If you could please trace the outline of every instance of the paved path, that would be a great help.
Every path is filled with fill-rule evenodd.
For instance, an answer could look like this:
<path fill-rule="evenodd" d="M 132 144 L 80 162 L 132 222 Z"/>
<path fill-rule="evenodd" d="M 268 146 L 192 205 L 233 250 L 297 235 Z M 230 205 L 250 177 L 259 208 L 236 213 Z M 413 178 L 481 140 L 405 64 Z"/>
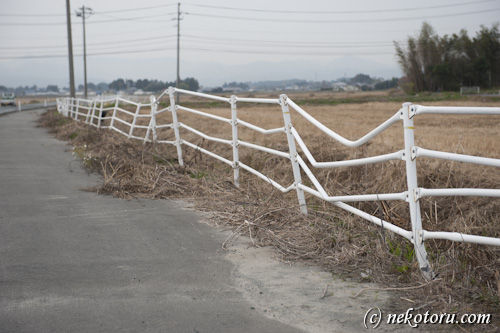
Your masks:
<path fill-rule="evenodd" d="M 40 112 L 28 111 L 0 117 L 0 332 L 258 332 L 299 332 L 300 330 L 268 318 L 252 309 L 253 305 L 243 298 L 231 275 L 233 264 L 218 251 L 225 236 L 197 221 L 200 217 L 197 213 L 181 209 L 178 204 L 167 201 L 124 201 L 78 190 L 99 181 L 98 176 L 88 176 L 67 151 L 70 147 L 53 138 L 42 129 L 34 128 L 34 122 Z"/>

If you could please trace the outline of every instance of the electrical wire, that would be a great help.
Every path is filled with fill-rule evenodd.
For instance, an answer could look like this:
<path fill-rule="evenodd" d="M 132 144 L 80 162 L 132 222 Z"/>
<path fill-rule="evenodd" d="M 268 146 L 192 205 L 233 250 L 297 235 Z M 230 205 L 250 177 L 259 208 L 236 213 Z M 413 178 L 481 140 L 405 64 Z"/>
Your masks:
<path fill-rule="evenodd" d="M 187 42 L 201 44 L 208 44 L 231 45 L 238 45 L 260 47 L 269 47 L 292 48 L 300 48 L 301 45 L 294 44 L 292 45 L 284 43 L 277 44 L 261 43 L 249 43 L 245 41 L 235 41 L 231 42 L 217 41 L 209 41 L 197 40 L 193 41 L 188 39 L 184 39 L 184 42 Z M 332 48 L 336 49 L 341 48 L 358 48 L 389 47 L 393 47 L 392 43 L 384 45 L 307 45 L 308 48 L 320 48 L 318 49 Z"/>
<path fill-rule="evenodd" d="M 114 13 L 135 11 L 152 9 L 163 8 L 177 5 L 177 3 L 173 3 L 171 4 L 167 4 L 155 6 L 143 7 L 124 9 L 119 10 L 103 11 L 99 11 L 93 13 L 95 14 L 105 14 Z M 66 14 L 18 14 L 0 13 L 0 16 L 7 17 L 47 17 L 66 16 Z"/>
<path fill-rule="evenodd" d="M 251 54 L 279 55 L 296 55 L 319 56 L 331 56 L 354 55 L 383 55 L 394 54 L 394 52 L 334 52 L 325 52 L 321 53 L 317 52 L 308 53 L 302 52 L 282 52 L 278 51 L 274 52 L 269 52 L 250 50 L 236 50 L 218 49 L 196 48 L 187 47 L 183 47 L 183 50 L 189 50 L 202 51 L 222 53 L 228 53 Z"/>
<path fill-rule="evenodd" d="M 171 4 L 167 4 L 155 6 L 145 7 L 134 8 L 118 10 L 106 11 L 102 11 L 94 12 L 97 14 L 106 14 L 110 13 L 127 12 L 133 11 L 144 10 L 160 8 L 168 7 L 177 5 L 177 3 L 173 3 Z"/>
<path fill-rule="evenodd" d="M 124 55 L 136 53 L 147 53 L 163 51 L 171 50 L 175 50 L 175 48 L 155 48 L 157 49 L 139 50 L 133 50 L 125 51 L 111 52 L 93 53 L 87 54 L 87 57 L 92 56 L 110 55 L 117 54 L 124 54 Z M 64 55 L 43 55 L 35 56 L 37 55 L 29 56 L 6 57 L 0 56 L 0 60 L 6 60 L 27 59 L 50 58 L 65 58 L 69 55 L 65 54 Z M 75 57 L 83 57 L 83 54 L 74 54 Z"/>
<path fill-rule="evenodd" d="M 199 51 L 221 53 L 250 54 L 275 55 L 297 55 L 320 56 L 356 55 L 363 55 L 367 56 L 372 55 L 386 55 L 393 54 L 393 52 L 380 51 L 378 52 L 374 51 L 366 52 L 318 52 L 314 51 L 310 52 L 298 52 L 290 51 L 272 50 L 266 51 L 234 49 L 224 49 L 202 48 L 186 46 L 182 48 L 184 50 Z M 112 52 L 112 51 L 92 53 L 93 52 L 87 54 L 88 57 L 94 56 L 111 55 L 118 54 L 125 55 L 139 53 L 152 53 L 170 50 L 174 50 L 177 48 L 173 47 L 171 48 L 159 48 L 136 50 L 127 50 Z M 48 54 L 46 55 L 36 55 L 14 56 L 0 56 L 0 60 L 32 59 L 47 58 L 60 58 L 67 57 L 67 54 L 61 55 Z M 76 54 L 73 56 L 83 56 L 83 54 Z"/>
<path fill-rule="evenodd" d="M 290 19 L 262 18 L 218 15 L 194 13 L 190 12 L 183 12 L 187 15 L 203 17 L 217 18 L 250 21 L 264 21 L 276 23 L 316 23 L 314 24 L 323 23 L 356 23 L 379 22 L 410 21 L 408 20 L 427 20 L 431 18 L 438 18 L 462 16 L 475 14 L 495 12 L 500 10 L 500 8 L 495 8 L 491 9 L 478 11 L 471 11 L 463 13 L 436 15 L 430 15 L 422 17 L 411 16 L 407 17 L 372 19 L 361 19 L 339 20 L 312 20 Z"/>
<path fill-rule="evenodd" d="M 177 37 L 177 35 L 167 35 L 169 36 L 153 37 L 137 39 L 132 39 L 120 41 L 97 42 L 91 43 L 87 43 L 87 46 L 102 45 L 128 44 L 131 42 L 139 41 L 154 40 L 161 40 L 170 38 Z M 35 46 L 13 47 L 0 47 L 0 50 L 10 50 L 33 49 L 39 49 L 62 48 L 68 48 L 67 44 L 65 45 L 57 45 Z M 73 46 L 79 47 L 79 46 L 83 47 L 83 44 L 77 44 Z"/>
<path fill-rule="evenodd" d="M 209 40 L 213 40 L 243 42 L 271 43 L 274 44 L 293 44 L 302 46 L 303 45 L 331 45 L 329 46 L 338 45 L 336 46 L 345 45 L 373 44 L 376 45 L 389 44 L 393 45 L 392 42 L 377 42 L 373 41 L 361 42 L 320 42 L 298 41 L 285 41 L 263 40 L 241 39 L 225 38 L 206 36 L 200 36 L 185 34 L 181 35 L 181 37 L 186 38 L 186 37 L 194 39 Z"/>
<path fill-rule="evenodd" d="M 481 1 L 467 2 L 444 5 L 439 5 L 419 7 L 400 8 L 390 9 L 361 10 L 343 11 L 298 11 L 282 9 L 278 10 L 246 8 L 227 7 L 193 3 L 183 3 L 183 5 L 198 7 L 238 11 L 255 12 L 259 12 L 277 14 L 349 14 L 372 13 L 381 13 L 434 9 L 443 8 L 448 8 L 462 6 L 475 5 L 482 3 L 494 2 L 498 0 L 483 0 Z M 133 12 L 137 11 L 169 7 L 177 5 L 177 3 L 170 3 L 172 4 L 167 4 L 145 7 L 140 7 L 116 10 L 102 11 L 97 11 L 93 14 L 105 14 L 125 12 Z M 64 16 L 67 14 L 26 14 L 0 13 L 0 16 L 5 17 L 53 17 Z"/>
<path fill-rule="evenodd" d="M 462 3 L 458 3 L 447 5 L 440 5 L 420 7 L 407 8 L 387 9 L 365 10 L 347 11 L 303 11 L 285 10 L 281 9 L 277 10 L 261 9 L 239 8 L 208 5 L 202 4 L 185 3 L 184 5 L 198 7 L 218 9 L 238 11 L 255 12 L 260 12 L 276 14 L 350 14 L 371 13 L 375 13 L 398 12 L 405 11 L 424 10 L 442 8 L 447 8 L 470 5 L 476 5 L 480 3 L 494 2 L 498 0 L 485 0 L 481 1 L 467 2 Z"/>
<path fill-rule="evenodd" d="M 159 17 L 173 15 L 177 13 L 167 13 L 165 14 L 160 14 L 145 16 L 136 17 L 128 18 L 117 18 L 105 20 L 90 20 L 86 21 L 86 24 L 95 24 L 115 22 L 124 21 L 132 21 L 146 23 L 169 22 L 167 21 L 153 21 L 155 20 L 141 21 L 143 19 Z M 67 22 L 47 23 L 39 23 L 41 22 L 33 23 L 22 23 L 16 22 L 10 23 L 4 22 L 0 22 L 0 25 L 17 26 L 48 26 L 67 25 Z M 79 22 L 72 21 L 71 25 L 79 25 Z"/>

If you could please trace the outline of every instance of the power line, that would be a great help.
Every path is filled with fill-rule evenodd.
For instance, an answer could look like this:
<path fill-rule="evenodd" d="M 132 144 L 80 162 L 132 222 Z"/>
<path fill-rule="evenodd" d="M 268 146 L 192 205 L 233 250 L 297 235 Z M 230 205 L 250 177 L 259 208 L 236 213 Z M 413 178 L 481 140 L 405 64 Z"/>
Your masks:
<path fill-rule="evenodd" d="M 388 42 L 386 41 L 380 42 L 376 41 L 356 42 L 320 42 L 298 41 L 286 41 L 280 40 L 282 41 L 269 40 L 241 39 L 225 38 L 206 36 L 200 36 L 185 34 L 181 36 L 195 39 L 208 40 L 234 41 L 237 42 L 254 42 L 261 43 L 284 44 L 293 44 L 301 46 L 306 45 L 325 45 L 335 46 L 348 45 L 371 44 L 377 45 L 386 44 L 391 44 L 392 46 L 392 41 Z"/>
<path fill-rule="evenodd" d="M 127 12 L 133 11 L 144 10 L 160 8 L 168 7 L 177 5 L 174 3 L 170 4 L 167 4 L 155 6 L 145 7 L 134 8 L 118 10 L 108 11 L 100 11 L 96 13 L 98 14 L 106 14 L 110 13 Z"/>
<path fill-rule="evenodd" d="M 276 14 L 350 14 L 373 13 L 398 12 L 404 11 L 423 10 L 442 8 L 447 8 L 470 5 L 476 5 L 480 3 L 494 2 L 498 0 L 482 0 L 484 1 L 479 1 L 459 3 L 447 5 L 440 5 L 420 7 L 404 8 L 390 9 L 386 9 L 346 11 L 303 11 L 285 10 L 281 9 L 277 10 L 261 9 L 239 8 L 233 7 L 228 7 L 200 4 L 186 3 L 185 5 L 196 7 L 200 7 L 209 8 L 229 10 L 238 11 L 262 12 Z"/>
<path fill-rule="evenodd" d="M 95 24 L 115 22 L 122 21 L 132 21 L 146 23 L 166 22 L 164 21 L 139 21 L 148 18 L 164 17 L 165 16 L 172 15 L 175 13 L 166 13 L 164 14 L 159 14 L 146 16 L 142 16 L 127 18 L 117 18 L 105 20 L 96 20 L 88 23 L 91 24 Z M 0 25 L 17 26 L 49 26 L 66 25 L 66 23 L 59 22 L 55 23 L 38 22 L 36 23 L 24 23 L 14 22 L 12 23 L 0 22 Z M 72 23 L 73 26 L 77 23 Z"/>
<path fill-rule="evenodd" d="M 144 10 L 161 8 L 168 7 L 176 5 L 177 4 L 171 3 L 173 4 L 166 4 L 162 5 L 145 7 L 141 7 L 125 9 L 118 10 L 104 11 L 99 11 L 95 13 L 97 14 L 106 14 L 111 13 L 126 12 Z M 22 14 L 0 13 L 0 16 L 9 17 L 50 17 L 65 16 L 65 14 Z"/>
<path fill-rule="evenodd" d="M 204 51 L 222 53 L 228 53 L 251 54 L 279 55 L 293 55 L 324 56 L 331 56 L 354 55 L 383 55 L 394 54 L 393 52 L 389 53 L 390 52 L 325 52 L 321 53 L 315 52 L 311 53 L 299 52 L 295 52 L 291 53 L 290 51 L 284 52 L 269 52 L 250 50 L 240 50 L 218 49 L 196 48 L 185 47 L 184 49 L 187 50 Z"/>
<path fill-rule="evenodd" d="M 219 53 L 251 54 L 274 55 L 297 55 L 320 56 L 358 55 L 391 55 L 395 53 L 389 52 L 382 51 L 376 52 L 377 51 L 365 52 L 295 52 L 287 51 L 260 51 L 256 50 L 228 49 L 197 48 L 195 47 L 183 47 L 183 50 L 201 51 Z M 139 53 L 149 53 L 176 50 L 176 47 L 170 48 L 158 48 L 138 50 L 127 50 L 112 52 L 100 52 L 87 54 L 88 57 L 93 56 L 113 55 L 118 54 L 125 55 Z M 0 55 L 0 60 L 17 60 L 30 59 L 53 58 L 60 58 L 67 57 L 67 54 L 55 55 L 40 55 L 18 56 L 4 57 Z M 77 54 L 74 56 L 83 56 L 83 54 Z"/>
<path fill-rule="evenodd" d="M 244 40 L 217 38 L 209 38 L 212 40 L 204 40 L 208 38 L 201 36 L 190 36 L 184 36 L 186 43 L 206 44 L 237 45 L 250 46 L 248 47 L 271 48 L 275 47 L 284 48 L 292 48 L 299 49 L 306 45 L 310 50 L 315 49 L 372 48 L 380 47 L 385 48 L 392 45 L 392 42 L 372 42 L 373 44 L 369 42 L 361 43 L 320 43 L 316 44 L 313 42 L 285 42 L 263 41 L 260 44 L 258 40 Z M 173 37 L 177 37 L 174 35 L 169 36 L 145 38 L 146 39 L 137 39 L 124 41 L 89 43 L 86 45 L 93 51 L 112 51 L 121 48 L 141 47 L 143 46 L 156 45 L 161 41 L 167 41 Z M 19 50 L 34 49 L 42 49 L 41 51 L 37 51 L 37 55 L 44 55 L 39 53 L 46 51 L 51 52 L 55 49 L 60 49 L 64 47 L 62 44 L 58 46 L 7 48 L 0 48 L 4 55 L 10 52 L 14 54 L 19 53 Z M 84 45 L 79 43 L 78 48 Z M 252 41 L 251 45 L 247 42 Z M 112 48 L 107 47 L 114 45 Z M 51 55 L 50 53 L 45 55 Z M 25 55 L 30 56 L 31 54 Z"/>
<path fill-rule="evenodd" d="M 109 55 L 120 54 L 124 55 L 136 53 L 146 53 L 164 51 L 169 50 L 173 50 L 176 48 L 155 48 L 157 49 L 137 50 L 120 51 L 114 52 L 109 52 L 95 53 L 87 54 L 87 56 L 94 56 Z M 0 56 L 0 60 L 18 60 L 27 59 L 50 58 L 60 58 L 67 57 L 67 54 L 62 55 L 40 55 L 26 56 L 8 57 L 4 57 Z M 83 54 L 77 54 L 74 56 L 83 56 Z"/>
<path fill-rule="evenodd" d="M 90 48 L 92 52 L 93 51 L 104 51 L 108 52 L 119 49 L 124 48 L 128 48 L 133 51 L 138 47 L 148 46 L 153 45 L 158 45 L 158 43 L 149 41 L 150 42 L 134 43 L 125 45 L 121 45 L 115 46 L 111 48 L 105 46 L 95 47 Z M 36 55 L 53 55 L 50 53 L 55 51 L 57 52 L 61 51 L 59 47 L 55 50 L 45 50 L 45 52 L 41 51 L 37 51 Z M 8 54 L 14 57 L 21 52 L 17 51 L 14 51 L 10 50 L 6 52 L 5 52 L 6 51 L 2 52 L 4 55 Z M 24 56 L 28 56 L 35 55 L 36 54 L 34 54 L 30 52 L 30 53 L 24 55 Z M 46 52 L 50 52 L 47 54 L 42 54 Z M 23 56 L 17 55 L 17 57 L 21 57 Z M 84 45 L 78 45 L 81 47 Z M 130 49 L 130 48 L 134 48 L 135 49 Z M 8 53 L 7 52 L 11 52 L 10 54 Z"/>
<path fill-rule="evenodd" d="M 111 21 L 129 21 L 148 22 L 156 22 L 154 21 L 138 21 L 143 19 L 150 18 L 163 17 L 171 15 L 175 15 L 175 13 L 164 13 L 166 14 L 161 14 L 146 16 L 138 17 L 122 18 L 110 15 L 101 15 L 103 16 L 113 18 L 113 20 L 103 21 L 94 21 L 94 23 L 103 23 Z M 165 22 L 163 21 L 158 21 L 161 22 Z"/>
<path fill-rule="evenodd" d="M 369 19 L 356 19 L 340 20 L 336 19 L 322 20 L 281 19 L 233 16 L 206 14 L 190 12 L 184 12 L 184 14 L 195 16 L 204 17 L 228 19 L 251 21 L 291 23 L 355 23 L 378 22 L 391 22 L 398 21 L 421 20 L 426 20 L 432 18 L 440 18 L 462 16 L 500 11 L 500 8 L 493 8 L 491 9 L 448 14 L 420 16 L 420 17 L 415 16 L 391 18 Z M 166 21 L 154 21 L 150 20 L 146 21 L 139 21 L 145 19 L 166 16 L 176 14 L 174 13 L 169 13 L 163 14 L 125 18 L 117 18 L 110 20 L 91 21 L 89 24 L 97 24 L 124 21 L 132 21 L 146 23 L 163 23 Z M 19 26 L 47 26 L 64 25 L 67 23 L 17 23 L 19 22 L 10 23 L 0 22 L 0 25 Z"/>
<path fill-rule="evenodd" d="M 475 5 L 482 3 L 494 2 L 498 0 L 481 0 L 483 1 L 466 2 L 447 5 L 441 5 L 418 7 L 388 9 L 384 9 L 349 11 L 304 11 L 282 10 L 284 9 L 277 10 L 246 8 L 226 7 L 192 3 L 184 3 L 189 6 L 238 11 L 255 12 L 262 12 L 276 14 L 348 14 L 371 13 L 398 12 L 404 11 L 423 10 L 443 8 L 449 8 L 470 5 Z M 143 10 L 156 9 L 174 6 L 177 4 L 175 3 L 145 7 L 140 7 L 117 10 L 101 11 L 96 12 L 95 15 L 126 12 L 133 12 Z M 0 13 L 0 17 L 61 17 L 66 15 L 64 14 L 28 14 L 6 13 Z"/>
<path fill-rule="evenodd" d="M 99 45 L 105 45 L 124 44 L 128 44 L 131 42 L 151 40 L 161 40 L 176 37 L 175 35 L 169 35 L 167 36 L 155 37 L 136 39 L 132 39 L 120 41 L 97 42 L 93 43 L 88 43 L 86 44 L 90 46 Z M 46 46 L 35 46 L 13 47 L 0 47 L 0 50 L 11 50 L 32 49 L 43 49 L 58 48 L 67 47 L 67 45 L 48 45 Z M 83 46 L 83 44 L 79 44 L 75 46 Z"/>
<path fill-rule="evenodd" d="M 198 41 L 200 40 L 194 41 L 186 40 L 186 42 L 201 44 L 208 44 L 231 45 L 240 45 L 252 47 L 267 48 L 271 47 L 288 48 L 294 48 L 296 49 L 301 47 L 300 45 L 278 44 L 273 45 L 269 44 L 258 44 L 256 43 L 250 44 L 247 42 L 234 42 L 212 41 Z M 341 49 L 348 48 L 346 49 L 353 48 L 381 48 L 393 47 L 392 43 L 385 45 L 343 45 L 345 46 L 339 45 L 315 45 L 317 46 L 309 45 L 306 46 L 310 49 L 338 49 L 343 48 Z"/>
<path fill-rule="evenodd" d="M 276 22 L 291 23 L 355 23 L 378 22 L 403 21 L 416 20 L 426 20 L 430 18 L 439 18 L 450 17 L 463 16 L 467 15 L 498 11 L 500 10 L 500 8 L 495 8 L 493 9 L 484 10 L 478 11 L 471 11 L 463 13 L 448 14 L 438 15 L 430 15 L 423 17 L 417 17 L 413 16 L 407 17 L 390 18 L 378 19 L 361 19 L 339 20 L 335 19 L 325 20 L 309 20 L 287 19 L 265 18 L 257 18 L 247 17 L 204 14 L 188 12 L 185 12 L 185 14 L 194 16 L 205 17 L 228 19 L 238 20 L 255 21 L 264 21 L 276 23 Z"/>

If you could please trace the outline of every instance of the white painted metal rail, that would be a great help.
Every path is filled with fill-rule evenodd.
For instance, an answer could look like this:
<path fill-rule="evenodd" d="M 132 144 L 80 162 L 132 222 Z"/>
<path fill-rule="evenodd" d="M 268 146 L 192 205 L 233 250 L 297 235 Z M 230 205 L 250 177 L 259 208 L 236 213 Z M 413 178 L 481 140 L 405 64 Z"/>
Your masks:
<path fill-rule="evenodd" d="M 424 243 L 428 239 L 438 239 L 487 245 L 500 246 L 500 238 L 471 235 L 452 232 L 427 231 L 423 229 L 419 201 L 421 197 L 438 196 L 475 196 L 500 197 L 500 189 L 426 189 L 418 186 L 416 159 L 422 157 L 443 159 L 453 161 L 500 167 L 500 159 L 496 159 L 429 150 L 415 146 L 413 117 L 423 114 L 467 114 L 500 115 L 500 108 L 488 107 L 441 107 L 406 104 L 391 117 L 376 128 L 357 140 L 348 140 L 325 126 L 286 96 L 281 94 L 277 99 L 224 97 L 189 91 L 171 87 L 156 98 L 152 95 L 149 103 L 145 104 L 132 102 L 118 97 L 106 100 L 91 100 L 64 98 L 57 101 L 58 111 L 64 115 L 90 124 L 95 127 L 112 129 L 128 137 L 148 142 L 153 141 L 175 145 L 177 151 L 179 164 L 183 165 L 182 146 L 186 146 L 197 150 L 231 166 L 234 171 L 234 184 L 239 187 L 240 168 L 269 183 L 284 193 L 296 190 L 302 214 L 307 212 L 305 193 L 327 201 L 362 218 L 402 236 L 414 244 L 416 256 L 423 274 L 428 280 L 433 278 Z M 398 193 L 365 194 L 357 195 L 329 195 L 312 172 L 306 161 L 314 168 L 333 168 L 364 165 L 385 162 L 392 160 L 404 160 L 406 165 L 407 185 L 406 191 Z M 401 150 L 387 154 L 343 161 L 317 162 L 291 121 L 290 108 L 329 137 L 348 147 L 357 147 L 366 143 L 396 123 L 402 121 L 404 133 L 404 146 Z M 294 182 L 286 187 L 273 180 L 239 160 L 239 146 L 257 150 L 290 160 Z M 397 200 L 407 202 L 409 206 L 412 229 L 406 230 L 351 206 L 344 202 L 375 201 L 381 200 Z M 265 129 L 238 118 L 237 103 L 260 103 L 281 105 L 283 120 L 283 128 Z M 231 139 L 218 138 L 200 131 L 183 123 L 178 120 L 178 111 L 186 112 L 232 125 Z M 222 117 L 176 104 L 174 96 L 176 93 L 189 95 L 228 103 L 231 110 L 231 118 Z M 238 136 L 238 126 L 243 126 L 264 135 L 280 133 L 284 133 L 288 143 L 288 151 L 280 151 L 240 140 Z M 232 161 L 181 138 L 181 130 L 190 132 L 206 140 L 221 143 L 232 147 Z M 174 129 L 175 141 L 157 140 L 157 129 Z M 157 124 L 157 115 L 168 111 L 172 116 L 172 123 L 164 124 Z M 168 97 L 169 107 L 158 110 L 159 102 L 164 97 Z M 148 125 L 137 125 L 136 120 L 141 117 L 149 119 Z M 305 186 L 302 181 L 302 174 L 306 175 L 314 187 Z M 144 136 L 133 135 L 136 128 L 146 130 Z M 135 112 L 125 110 L 122 105 L 135 106 Z M 127 121 L 117 115 L 121 113 L 133 120 Z M 129 131 L 116 127 L 117 122 L 125 126 Z M 142 108 L 151 109 L 147 114 L 141 113 Z M 109 125 L 103 126 L 103 120 L 110 120 Z M 306 160 L 301 157 L 297 149 L 301 150 Z"/>

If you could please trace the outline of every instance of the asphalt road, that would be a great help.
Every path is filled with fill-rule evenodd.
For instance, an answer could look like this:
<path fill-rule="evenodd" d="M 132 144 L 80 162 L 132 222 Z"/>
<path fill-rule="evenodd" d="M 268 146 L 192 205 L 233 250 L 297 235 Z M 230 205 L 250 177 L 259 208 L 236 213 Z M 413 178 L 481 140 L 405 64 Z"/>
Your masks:
<path fill-rule="evenodd" d="M 40 110 L 14 113 L 0 117 L 0 332 L 292 332 L 300 332 L 298 329 L 263 316 L 253 309 L 253 304 L 243 298 L 231 275 L 232 265 L 219 250 L 225 236 L 199 222 L 200 214 L 182 208 L 178 202 L 141 200 L 124 201 L 79 190 L 100 181 L 97 176 L 87 175 L 73 159 L 69 147 L 34 125 Z"/>

